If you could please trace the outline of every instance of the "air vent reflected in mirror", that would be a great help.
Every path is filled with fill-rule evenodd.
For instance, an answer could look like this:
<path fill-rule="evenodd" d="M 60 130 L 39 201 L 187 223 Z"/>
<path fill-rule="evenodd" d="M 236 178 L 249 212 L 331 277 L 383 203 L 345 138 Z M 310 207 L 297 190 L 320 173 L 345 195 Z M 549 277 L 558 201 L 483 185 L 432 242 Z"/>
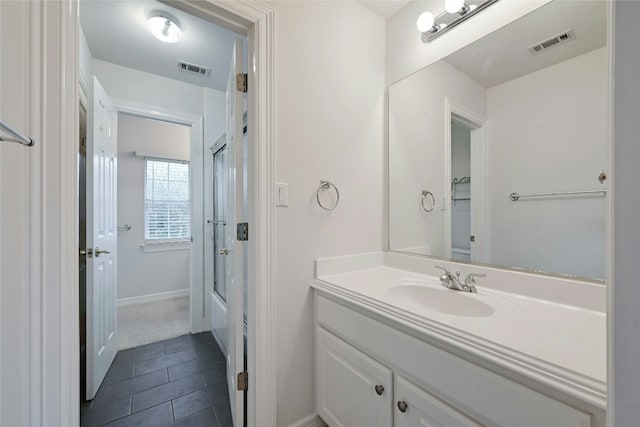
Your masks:
<path fill-rule="evenodd" d="M 206 67 L 193 64 L 182 61 L 178 61 L 178 70 L 182 71 L 197 75 L 206 77 L 210 75 L 211 69 Z"/>
<path fill-rule="evenodd" d="M 562 33 L 543 41 L 528 48 L 529 52 L 533 55 L 535 55 L 554 47 L 558 46 L 572 40 L 576 38 L 575 34 L 573 30 L 569 30 Z"/>

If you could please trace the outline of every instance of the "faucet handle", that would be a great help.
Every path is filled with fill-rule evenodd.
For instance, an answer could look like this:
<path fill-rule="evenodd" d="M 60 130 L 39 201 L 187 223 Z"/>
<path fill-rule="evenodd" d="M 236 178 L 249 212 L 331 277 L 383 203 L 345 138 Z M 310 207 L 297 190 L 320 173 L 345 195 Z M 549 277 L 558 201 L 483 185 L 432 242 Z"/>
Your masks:
<path fill-rule="evenodd" d="M 476 280 L 474 279 L 479 278 L 486 277 L 486 274 L 482 273 L 469 273 L 465 279 L 465 283 L 476 283 Z"/>
<path fill-rule="evenodd" d="M 435 266 L 435 267 L 444 271 L 444 275 L 443 273 L 439 278 L 441 285 L 447 288 L 449 288 L 451 284 L 451 283 L 454 279 L 452 273 L 446 268 L 438 266 Z"/>

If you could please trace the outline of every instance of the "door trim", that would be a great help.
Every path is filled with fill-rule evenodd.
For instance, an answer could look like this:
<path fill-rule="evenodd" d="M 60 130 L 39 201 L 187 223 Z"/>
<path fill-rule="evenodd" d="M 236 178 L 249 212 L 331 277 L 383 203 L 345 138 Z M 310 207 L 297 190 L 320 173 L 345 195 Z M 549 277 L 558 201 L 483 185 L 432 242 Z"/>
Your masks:
<path fill-rule="evenodd" d="M 190 268 L 189 273 L 190 314 L 191 332 L 195 333 L 205 331 L 208 324 L 204 307 L 205 301 L 204 278 L 204 196 L 203 192 L 204 160 L 203 156 L 204 146 L 203 116 L 195 115 L 114 97 L 112 101 L 118 112 L 183 125 L 190 126 L 190 188 L 191 232 L 193 240 L 190 246 Z"/>

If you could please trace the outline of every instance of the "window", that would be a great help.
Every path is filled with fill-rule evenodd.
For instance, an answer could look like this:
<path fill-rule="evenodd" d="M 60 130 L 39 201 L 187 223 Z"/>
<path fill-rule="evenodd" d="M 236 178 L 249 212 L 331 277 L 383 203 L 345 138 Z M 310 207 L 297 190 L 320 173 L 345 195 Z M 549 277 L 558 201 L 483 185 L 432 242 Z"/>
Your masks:
<path fill-rule="evenodd" d="M 190 199 L 189 176 L 189 162 L 180 161 L 145 158 L 145 240 L 154 241 L 183 241 L 190 238 L 191 234 L 190 227 Z"/>

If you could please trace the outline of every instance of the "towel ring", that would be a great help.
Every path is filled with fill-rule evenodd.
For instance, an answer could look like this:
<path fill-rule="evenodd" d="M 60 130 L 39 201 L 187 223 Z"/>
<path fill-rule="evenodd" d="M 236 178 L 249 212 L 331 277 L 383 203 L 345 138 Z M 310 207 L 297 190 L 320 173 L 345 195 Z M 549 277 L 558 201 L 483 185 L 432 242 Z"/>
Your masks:
<path fill-rule="evenodd" d="M 432 192 L 431 192 L 427 190 L 422 190 L 422 194 L 421 203 L 422 208 L 426 213 L 432 212 L 435 206 L 435 198 Z M 429 196 L 431 200 L 431 208 L 428 209 L 425 205 L 425 198 L 426 200 Z"/>
<path fill-rule="evenodd" d="M 316 198 L 317 202 L 322 209 L 329 211 L 333 211 L 337 206 L 339 202 L 340 198 L 340 194 L 338 188 L 334 184 L 329 181 L 325 180 L 321 180 L 320 185 L 316 193 Z M 324 189 L 328 189 L 332 187 L 335 190 L 337 198 L 333 207 L 327 207 L 323 205 L 320 199 L 320 191 Z"/>

